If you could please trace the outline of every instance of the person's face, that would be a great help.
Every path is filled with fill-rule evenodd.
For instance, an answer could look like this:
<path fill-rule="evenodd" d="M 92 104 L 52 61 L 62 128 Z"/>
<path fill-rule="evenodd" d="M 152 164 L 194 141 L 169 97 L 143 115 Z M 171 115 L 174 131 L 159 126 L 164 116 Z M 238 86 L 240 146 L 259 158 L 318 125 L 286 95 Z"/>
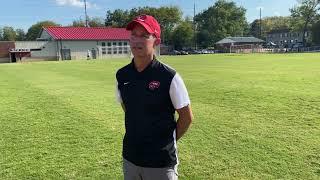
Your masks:
<path fill-rule="evenodd" d="M 131 30 L 130 44 L 131 50 L 135 58 L 136 57 L 148 57 L 153 55 L 156 39 L 153 35 L 147 32 L 147 31 L 142 25 L 138 24 Z"/>

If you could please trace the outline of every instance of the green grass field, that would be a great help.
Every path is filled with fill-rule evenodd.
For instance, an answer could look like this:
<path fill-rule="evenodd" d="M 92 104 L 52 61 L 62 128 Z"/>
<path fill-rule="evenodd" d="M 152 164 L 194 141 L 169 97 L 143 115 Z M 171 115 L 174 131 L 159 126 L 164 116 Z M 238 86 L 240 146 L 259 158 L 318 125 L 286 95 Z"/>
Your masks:
<path fill-rule="evenodd" d="M 180 163 L 179 170 L 180 179 L 206 180 L 211 179 L 320 179 L 320 54 L 260 55 L 227 55 L 210 55 L 162 57 L 163 61 L 176 69 L 182 76 L 189 91 L 195 118 L 190 130 L 178 143 Z M 0 64 L 0 179 L 122 179 L 122 164 L 121 151 L 124 132 L 124 116 L 120 106 L 116 103 L 114 95 L 116 70 L 129 62 L 129 60 L 112 60 L 55 62 L 45 62 L 18 64 Z"/>

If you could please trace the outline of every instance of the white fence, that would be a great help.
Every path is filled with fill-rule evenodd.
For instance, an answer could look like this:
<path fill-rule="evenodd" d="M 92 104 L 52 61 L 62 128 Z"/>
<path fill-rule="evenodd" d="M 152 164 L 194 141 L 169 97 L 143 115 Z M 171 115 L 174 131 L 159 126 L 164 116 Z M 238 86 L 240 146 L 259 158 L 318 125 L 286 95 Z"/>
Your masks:
<path fill-rule="evenodd" d="M 235 46 L 231 46 L 229 52 L 232 53 L 299 53 L 316 52 L 320 52 L 320 46 L 308 47 L 287 48 L 262 48 L 261 46 L 249 45 L 237 45 Z"/>
<path fill-rule="evenodd" d="M 302 48 L 304 47 L 294 48 L 264 48 L 266 52 L 273 53 L 306 53 L 311 52 L 309 53 L 316 52 L 320 52 L 320 46 L 316 46 L 312 47 L 306 47 Z"/>

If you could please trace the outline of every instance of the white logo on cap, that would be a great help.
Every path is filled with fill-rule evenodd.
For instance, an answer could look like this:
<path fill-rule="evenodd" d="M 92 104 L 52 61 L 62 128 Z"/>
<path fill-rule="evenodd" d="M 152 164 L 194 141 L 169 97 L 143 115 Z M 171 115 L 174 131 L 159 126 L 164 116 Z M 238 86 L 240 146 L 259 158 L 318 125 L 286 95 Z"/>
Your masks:
<path fill-rule="evenodd" d="M 138 19 L 140 21 L 145 21 L 145 16 L 139 16 Z"/>

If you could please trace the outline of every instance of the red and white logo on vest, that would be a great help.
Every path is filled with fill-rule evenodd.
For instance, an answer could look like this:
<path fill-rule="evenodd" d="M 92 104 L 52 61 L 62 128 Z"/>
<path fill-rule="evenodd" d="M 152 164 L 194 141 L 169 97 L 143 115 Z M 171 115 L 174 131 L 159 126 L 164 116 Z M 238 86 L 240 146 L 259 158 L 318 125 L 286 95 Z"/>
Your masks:
<path fill-rule="evenodd" d="M 158 81 L 153 81 L 149 83 L 149 89 L 152 90 L 158 89 L 160 86 L 160 82 Z"/>

